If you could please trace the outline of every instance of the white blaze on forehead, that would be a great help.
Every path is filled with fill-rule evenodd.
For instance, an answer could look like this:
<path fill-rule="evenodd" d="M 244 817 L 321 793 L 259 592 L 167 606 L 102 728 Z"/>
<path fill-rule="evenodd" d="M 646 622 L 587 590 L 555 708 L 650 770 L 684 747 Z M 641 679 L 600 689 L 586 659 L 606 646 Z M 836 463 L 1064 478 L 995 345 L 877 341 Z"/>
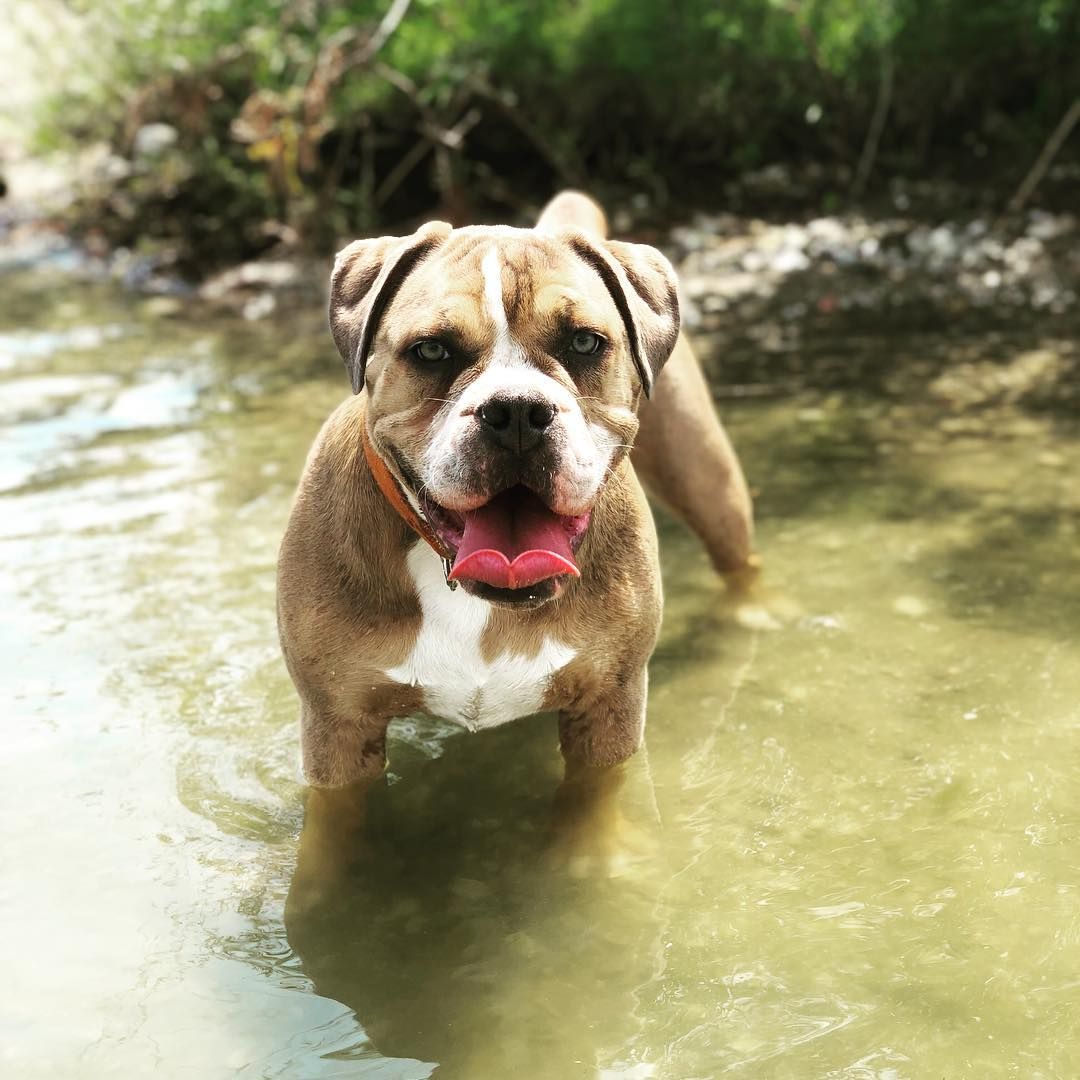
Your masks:
<path fill-rule="evenodd" d="M 497 245 L 492 244 L 482 259 L 481 268 L 483 278 L 485 307 L 495 326 L 496 336 L 492 359 L 493 363 L 514 366 L 525 364 L 526 360 L 524 349 L 511 335 L 505 307 L 502 284 L 502 264 Z"/>
<path fill-rule="evenodd" d="M 509 335 L 509 330 L 504 303 L 502 287 L 502 266 L 497 246 L 492 245 L 483 257 L 481 268 L 484 281 L 484 293 L 487 310 L 495 325 L 498 335 Z"/>

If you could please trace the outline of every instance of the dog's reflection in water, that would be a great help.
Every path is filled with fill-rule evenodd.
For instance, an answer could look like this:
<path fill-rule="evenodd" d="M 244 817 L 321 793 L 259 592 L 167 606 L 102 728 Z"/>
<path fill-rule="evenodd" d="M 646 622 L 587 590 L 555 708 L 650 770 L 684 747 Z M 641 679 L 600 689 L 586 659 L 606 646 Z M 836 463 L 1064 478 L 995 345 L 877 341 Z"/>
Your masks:
<path fill-rule="evenodd" d="M 561 778 L 562 767 L 550 719 L 535 718 L 476 735 L 452 738 L 440 759 L 407 760 L 400 746 L 393 753 L 402 778 L 363 790 L 310 791 L 285 917 L 289 941 L 319 993 L 351 1006 L 380 1054 L 439 1063 L 438 1076 L 558 1078 L 594 1074 L 599 1054 L 613 1051 L 632 1034 L 633 990 L 647 979 L 660 927 L 652 926 L 657 831 L 645 754 L 641 753 L 619 773 Z"/>

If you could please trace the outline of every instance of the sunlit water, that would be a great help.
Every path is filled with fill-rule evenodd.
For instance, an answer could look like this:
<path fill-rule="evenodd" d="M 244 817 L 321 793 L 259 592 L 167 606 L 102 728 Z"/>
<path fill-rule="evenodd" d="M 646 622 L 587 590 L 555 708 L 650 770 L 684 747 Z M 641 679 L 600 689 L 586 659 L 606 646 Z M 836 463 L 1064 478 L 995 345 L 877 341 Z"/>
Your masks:
<path fill-rule="evenodd" d="M 279 656 L 274 623 L 274 558 L 294 483 L 316 427 L 346 389 L 320 314 L 255 326 L 191 311 L 166 319 L 129 293 L 31 272 L 5 279 L 0 349 L 0 691 L 4 714 L 0 910 L 4 932 L 0 1072 L 4 1077 L 336 1077 L 603 1078 L 1076 1076 L 1080 1071 L 1080 427 L 1073 417 L 1003 409 L 960 422 L 925 392 L 930 370 L 953 346 L 928 333 L 835 341 L 879 374 L 732 404 L 725 411 L 757 494 L 767 581 L 762 611 L 737 623 L 693 538 L 662 520 L 667 606 L 663 637 L 652 664 L 647 751 L 636 761 L 623 799 L 647 852 L 623 877 L 574 876 L 545 857 L 558 763 L 550 717 L 471 736 L 433 722 L 402 722 L 391 745 L 392 777 L 372 798 L 369 855 L 320 913 L 284 921 L 304 803 L 297 775 L 296 700 Z M 1035 329 L 993 343 L 1001 359 L 1040 343 Z"/>

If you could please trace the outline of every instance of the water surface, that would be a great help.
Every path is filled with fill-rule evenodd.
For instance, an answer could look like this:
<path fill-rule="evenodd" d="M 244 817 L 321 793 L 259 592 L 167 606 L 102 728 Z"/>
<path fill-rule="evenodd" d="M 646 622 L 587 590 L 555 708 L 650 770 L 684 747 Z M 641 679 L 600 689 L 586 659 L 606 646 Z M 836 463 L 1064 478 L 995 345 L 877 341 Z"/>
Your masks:
<path fill-rule="evenodd" d="M 14 1077 L 339 1077 L 602 1078 L 1071 1076 L 1080 1074 L 1080 572 L 1080 423 L 1066 412 L 957 408 L 931 389 L 937 371 L 955 355 L 1003 363 L 1047 344 L 1036 327 L 993 336 L 837 330 L 813 347 L 851 364 L 827 385 L 804 374 L 784 391 L 729 403 L 724 411 L 757 493 L 767 583 L 761 608 L 735 617 L 694 539 L 661 515 L 667 611 L 652 668 L 647 750 L 634 764 L 623 802 L 642 852 L 621 877 L 578 876 L 546 857 L 558 763 L 552 718 L 535 718 L 478 736 L 413 718 L 394 728 L 391 778 L 372 797 L 366 856 L 317 913 L 284 920 L 304 808 L 297 772 L 296 700 L 277 651 L 273 561 L 295 481 L 314 432 L 347 387 L 319 312 L 253 325 L 190 308 L 166 317 L 159 303 L 42 270 L 8 275 L 0 327 L 0 698 L 4 703 L 0 913 L 7 931 L 0 1022 L 0 1073 Z"/>

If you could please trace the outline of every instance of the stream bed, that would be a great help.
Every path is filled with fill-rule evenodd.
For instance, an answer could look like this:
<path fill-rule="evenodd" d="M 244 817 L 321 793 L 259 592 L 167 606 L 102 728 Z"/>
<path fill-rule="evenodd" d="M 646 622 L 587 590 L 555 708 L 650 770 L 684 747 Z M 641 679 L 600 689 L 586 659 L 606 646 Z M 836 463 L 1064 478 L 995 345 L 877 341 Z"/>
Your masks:
<path fill-rule="evenodd" d="M 322 914 L 284 919 L 305 798 L 298 774 L 297 701 L 279 654 L 274 621 L 274 562 L 295 482 L 315 431 L 348 387 L 319 310 L 250 322 L 36 265 L 6 274 L 0 322 L 0 693 L 5 729 L 0 790 L 0 916 L 7 939 L 0 1005 L 0 1074 L 14 1079 L 74 1077 L 500 1079 L 780 1077 L 1063 1077 L 1080 1075 L 1080 442 L 1076 411 L 1029 407 L 1008 389 L 1009 371 L 1040 375 L 1070 344 L 1035 322 L 989 332 L 838 322 L 812 346 L 827 362 L 759 380 L 748 355 L 728 360 L 702 338 L 719 388 L 739 384 L 722 409 L 756 494 L 765 577 L 756 607 L 733 611 L 695 539 L 660 513 L 666 606 L 663 636 L 652 663 L 647 740 L 623 795 L 643 848 L 619 876 L 577 875 L 545 858 L 559 760 L 550 716 L 475 735 L 414 717 L 392 727 L 390 777 L 372 796 L 369 857 Z M 972 398 L 962 364 L 1005 379 L 1005 391 Z"/>

